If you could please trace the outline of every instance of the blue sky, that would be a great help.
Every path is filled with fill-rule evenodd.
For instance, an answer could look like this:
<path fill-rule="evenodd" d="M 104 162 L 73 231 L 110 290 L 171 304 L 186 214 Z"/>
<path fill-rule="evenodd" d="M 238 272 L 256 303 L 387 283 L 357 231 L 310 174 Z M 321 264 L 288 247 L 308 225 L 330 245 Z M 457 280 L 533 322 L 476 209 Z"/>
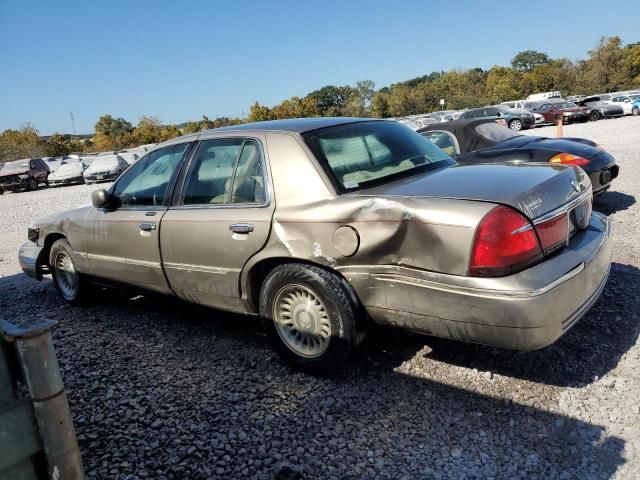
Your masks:
<path fill-rule="evenodd" d="M 69 112 L 74 112 L 77 133 L 90 133 L 100 114 L 120 115 L 135 124 L 141 115 L 151 115 L 172 123 L 199 119 L 203 113 L 209 116 L 241 116 L 255 100 L 270 106 L 294 95 L 301 96 L 326 84 L 349 85 L 360 79 L 373 79 L 378 87 L 438 70 L 506 65 L 517 52 L 528 48 L 543 51 L 554 57 L 583 58 L 601 35 L 620 35 L 625 43 L 639 41 L 637 5 L 630 0 L 610 0 L 606 2 L 556 1 L 515 2 L 398 0 L 394 1 L 326 0 L 319 2 L 291 1 L 123 1 L 54 1 L 0 0 L 0 130 L 15 128 L 29 120 L 44 134 L 72 131 Z"/>

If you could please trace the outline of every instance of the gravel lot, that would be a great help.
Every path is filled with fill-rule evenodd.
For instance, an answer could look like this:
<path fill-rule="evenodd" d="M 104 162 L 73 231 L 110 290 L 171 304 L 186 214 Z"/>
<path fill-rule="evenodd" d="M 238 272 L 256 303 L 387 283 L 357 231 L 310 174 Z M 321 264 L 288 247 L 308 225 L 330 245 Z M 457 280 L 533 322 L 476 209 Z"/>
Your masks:
<path fill-rule="evenodd" d="M 640 345 L 640 216 L 636 198 L 640 197 L 639 117 L 626 118 L 565 127 L 565 135 L 592 138 L 612 153 L 621 167 L 621 176 L 595 206 L 613 219 L 615 249 L 613 271 L 601 299 L 581 322 L 556 344 L 540 352 L 520 353 L 420 336 L 376 327 L 343 373 L 335 379 L 319 379 L 290 371 L 274 356 L 255 319 L 189 306 L 170 299 L 129 298 L 110 292 L 97 304 L 82 309 L 61 304 L 49 280 L 38 284 L 21 274 L 15 255 L 30 223 L 39 217 L 88 202 L 92 186 L 77 186 L 0 196 L 0 315 L 9 320 L 43 315 L 59 322 L 53 334 L 89 478 L 152 478 L 181 479 L 230 478 L 272 478 L 286 465 L 306 479 L 381 478 L 508 478 L 571 479 L 640 478 Z M 525 133 L 553 136 L 553 126 Z"/>

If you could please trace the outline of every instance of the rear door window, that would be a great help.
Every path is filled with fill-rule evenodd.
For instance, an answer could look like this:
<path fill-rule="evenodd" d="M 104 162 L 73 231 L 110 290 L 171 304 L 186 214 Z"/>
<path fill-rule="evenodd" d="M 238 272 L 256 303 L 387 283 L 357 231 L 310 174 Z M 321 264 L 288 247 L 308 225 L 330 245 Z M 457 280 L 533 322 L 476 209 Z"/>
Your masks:
<path fill-rule="evenodd" d="M 265 188 L 266 184 L 261 149 L 255 140 L 239 138 L 213 139 L 204 141 L 200 144 L 189 169 L 185 182 L 181 204 L 186 206 L 191 205 L 216 205 L 232 203 L 263 203 L 266 199 Z"/>

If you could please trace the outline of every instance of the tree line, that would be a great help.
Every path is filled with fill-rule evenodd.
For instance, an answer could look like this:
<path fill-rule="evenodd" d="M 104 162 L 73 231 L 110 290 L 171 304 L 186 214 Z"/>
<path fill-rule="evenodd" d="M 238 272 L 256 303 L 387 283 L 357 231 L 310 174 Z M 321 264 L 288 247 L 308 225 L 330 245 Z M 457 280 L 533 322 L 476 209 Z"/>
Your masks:
<path fill-rule="evenodd" d="M 293 96 L 270 108 L 257 102 L 251 104 L 247 118 L 218 117 L 212 120 L 204 115 L 200 121 L 191 121 L 176 125 L 163 124 L 158 118 L 143 116 L 135 126 L 123 118 L 104 115 L 97 119 L 93 139 L 81 139 L 69 135 L 55 134 L 45 139 L 41 138 L 33 124 L 27 124 L 17 130 L 6 130 L 0 134 L 0 162 L 21 158 L 41 156 L 58 156 L 74 153 L 117 150 L 150 143 L 156 143 L 182 135 L 203 130 L 248 122 L 299 117 L 340 116 L 373 117 L 386 118 L 431 112 L 440 109 L 439 100 L 445 99 L 447 109 L 459 109 L 524 98 L 531 93 L 560 90 L 564 95 L 602 93 L 640 87 L 640 42 L 624 44 L 618 36 L 601 38 L 585 59 L 574 61 L 564 58 L 552 59 L 546 53 L 530 50 L 519 52 L 512 60 L 510 66 L 494 66 L 488 70 L 477 68 L 439 71 L 377 89 L 373 80 L 362 80 L 353 85 L 339 86 L 327 85 L 302 97 Z"/>

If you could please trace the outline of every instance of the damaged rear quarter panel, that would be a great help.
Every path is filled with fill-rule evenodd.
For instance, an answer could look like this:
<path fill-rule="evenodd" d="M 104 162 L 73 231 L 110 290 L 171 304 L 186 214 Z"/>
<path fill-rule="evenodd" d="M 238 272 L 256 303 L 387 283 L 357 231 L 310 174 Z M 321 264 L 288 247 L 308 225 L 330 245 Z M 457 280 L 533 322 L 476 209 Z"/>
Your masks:
<path fill-rule="evenodd" d="M 250 268 L 261 260 L 276 257 L 286 257 L 304 260 L 338 270 L 356 266 L 396 265 L 465 276 L 476 226 L 494 204 L 474 201 L 416 196 L 376 196 L 353 194 L 337 195 L 322 170 L 296 135 L 270 132 L 267 139 L 276 204 L 270 237 L 264 249 L 250 260 L 244 273 L 245 281 Z M 333 238 L 336 231 L 340 226 L 349 226 L 357 232 L 359 243 L 357 250 L 353 255 L 345 256 L 336 249 Z"/>

